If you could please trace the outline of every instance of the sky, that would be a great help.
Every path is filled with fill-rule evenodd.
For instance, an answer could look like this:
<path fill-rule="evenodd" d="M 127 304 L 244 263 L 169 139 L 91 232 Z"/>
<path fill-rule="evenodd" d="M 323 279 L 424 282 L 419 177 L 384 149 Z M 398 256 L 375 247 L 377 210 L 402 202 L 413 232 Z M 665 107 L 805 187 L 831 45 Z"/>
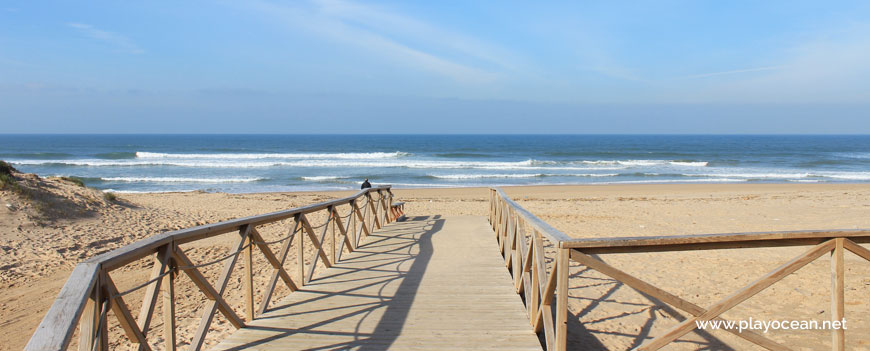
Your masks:
<path fill-rule="evenodd" d="M 870 134 L 870 1 L 418 1 L 191 1 L 3 1 L 0 9 L 0 133 L 392 133 L 751 134 Z"/>

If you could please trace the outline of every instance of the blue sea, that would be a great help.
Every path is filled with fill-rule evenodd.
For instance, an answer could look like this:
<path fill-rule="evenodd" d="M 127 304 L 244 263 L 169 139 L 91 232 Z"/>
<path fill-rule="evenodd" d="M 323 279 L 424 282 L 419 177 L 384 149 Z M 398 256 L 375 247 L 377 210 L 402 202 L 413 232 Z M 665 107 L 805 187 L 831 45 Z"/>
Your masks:
<path fill-rule="evenodd" d="M 22 171 L 45 176 L 75 176 L 83 178 L 88 186 L 121 193 L 138 192 L 200 191 L 237 193 L 287 191 L 356 189 L 365 177 L 374 184 L 391 184 L 396 187 L 459 187 L 504 185 L 662 183 L 685 183 L 816 182 L 821 183 L 870 182 L 870 136 L 725 136 L 703 135 L 0 135 L 0 157 Z"/>

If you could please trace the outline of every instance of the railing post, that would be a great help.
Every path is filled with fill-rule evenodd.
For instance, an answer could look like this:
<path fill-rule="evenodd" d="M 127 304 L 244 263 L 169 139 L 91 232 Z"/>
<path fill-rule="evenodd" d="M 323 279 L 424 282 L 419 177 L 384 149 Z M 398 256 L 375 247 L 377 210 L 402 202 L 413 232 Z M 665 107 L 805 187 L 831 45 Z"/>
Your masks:
<path fill-rule="evenodd" d="M 835 238 L 835 248 L 831 252 L 832 303 L 831 308 L 831 321 L 843 321 L 845 312 L 844 295 L 844 238 Z M 837 351 L 841 351 L 845 350 L 845 330 L 842 328 L 832 328 L 832 350 Z"/>
<path fill-rule="evenodd" d="M 301 224 L 301 214 L 297 214 L 294 218 L 296 228 L 299 228 L 300 232 L 295 236 L 296 241 L 297 259 L 297 274 L 299 278 L 298 283 L 300 287 L 305 285 L 304 268 L 304 249 L 303 245 L 304 241 L 304 229 Z"/>
<path fill-rule="evenodd" d="M 565 351 L 567 348 L 567 342 L 568 290 L 570 259 L 570 249 L 559 248 L 556 260 L 556 268 L 554 274 L 557 274 L 556 299 L 557 297 L 556 306 L 555 341 L 555 351 Z M 555 243 L 558 247 L 561 243 Z"/>
<path fill-rule="evenodd" d="M 254 320 L 254 308 L 255 310 L 253 291 L 253 247 L 254 245 L 251 234 L 252 229 L 249 224 L 240 228 L 240 231 L 244 236 L 243 263 L 244 269 L 243 274 L 244 290 L 245 294 L 244 296 L 246 308 L 246 313 L 247 321 L 250 322 Z"/>
<path fill-rule="evenodd" d="M 175 294 L 174 287 L 174 282 L 177 275 L 176 265 L 175 261 L 170 259 L 170 263 L 167 267 L 170 273 L 166 274 L 162 279 L 162 290 L 163 302 L 162 309 L 164 325 L 164 344 L 165 350 L 176 350 L 176 332 L 175 305 L 174 298 Z"/>
<path fill-rule="evenodd" d="M 80 338 L 78 346 L 79 351 L 92 351 L 97 340 L 95 340 L 99 319 L 101 312 L 102 303 L 100 295 L 101 285 L 101 274 L 98 274 L 95 282 L 82 314 L 80 325 Z"/>
<path fill-rule="evenodd" d="M 332 234 L 330 256 L 332 263 L 336 263 L 337 256 L 336 251 L 338 246 L 336 242 L 335 221 L 337 217 L 336 215 L 336 211 L 334 207 L 330 207 L 327 209 L 329 212 L 328 216 L 331 220 L 330 221 L 331 230 Z M 324 245 L 325 247 L 325 242 Z"/>

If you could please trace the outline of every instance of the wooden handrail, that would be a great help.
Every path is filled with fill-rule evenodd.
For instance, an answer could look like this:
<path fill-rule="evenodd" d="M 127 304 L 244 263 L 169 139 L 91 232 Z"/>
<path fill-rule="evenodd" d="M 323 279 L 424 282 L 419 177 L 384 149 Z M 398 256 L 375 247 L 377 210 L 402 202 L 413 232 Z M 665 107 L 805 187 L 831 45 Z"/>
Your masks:
<path fill-rule="evenodd" d="M 151 348 L 143 340 L 157 300 L 156 293 L 163 281 L 165 303 L 174 310 L 174 300 L 171 281 L 181 272 L 185 272 L 210 300 L 211 308 L 207 307 L 193 344 L 193 349 L 200 349 L 215 310 L 225 314 L 233 325 L 239 328 L 245 324 L 224 301 L 222 294 L 238 256 L 243 256 L 245 263 L 246 316 L 249 321 L 254 318 L 250 256 L 255 247 L 262 252 L 273 269 L 274 276 L 259 311 L 264 311 L 279 276 L 292 292 L 306 281 L 305 273 L 300 267 L 298 272 L 302 275 L 302 281 L 294 283 L 282 266 L 291 242 L 295 240 L 301 253 L 305 231 L 328 267 L 331 264 L 323 246 L 325 232 L 318 239 L 304 215 L 323 210 L 328 210 L 327 224 L 331 221 L 341 222 L 336 207 L 347 205 L 351 210 L 347 228 L 339 224 L 344 239 L 339 249 L 354 250 L 359 238 L 393 220 L 386 204 L 394 202 L 391 186 L 382 186 L 362 190 L 352 196 L 301 207 L 161 233 L 89 259 L 77 265 L 26 346 L 24 350 L 65 350 L 70 343 L 77 326 L 81 325 L 79 349 L 107 349 L 106 310 L 114 309 L 131 342 L 146 350 Z M 179 245 L 235 231 L 240 232 L 239 246 L 226 263 L 219 283 L 214 287 L 200 274 L 194 263 L 189 260 Z M 121 295 L 108 276 L 108 272 L 149 256 L 157 257 L 151 279 L 138 288 L 149 286 L 138 323 L 133 320 L 125 304 L 116 301 Z M 281 252 L 277 255 L 270 250 L 256 229 L 257 226 L 292 218 L 296 223 Z M 169 319 L 171 325 L 166 331 L 167 349 L 175 349 L 174 316 Z M 365 198 L 364 211 L 357 203 L 357 199 Z M 312 278 L 314 261 L 307 278 Z M 332 260 L 340 259 L 340 255 L 336 258 L 333 246 Z M 299 263 L 304 265 L 300 254 Z"/>
<path fill-rule="evenodd" d="M 870 229 L 762 232 L 638 237 L 572 238 L 553 228 L 509 198 L 501 189 L 491 188 L 489 217 L 507 266 L 515 281 L 517 293 L 523 295 L 531 323 L 536 332 L 543 333 L 547 350 L 566 350 L 566 340 L 568 273 L 569 261 L 573 260 L 612 278 L 649 296 L 694 316 L 637 348 L 639 350 L 657 350 L 694 329 L 698 320 L 720 320 L 721 314 L 828 252 L 832 254 L 832 320 L 841 320 L 845 314 L 843 277 L 844 273 L 843 251 L 848 250 L 870 262 L 870 250 L 857 244 L 870 242 Z M 810 250 L 785 263 L 778 268 L 706 309 L 701 307 L 620 270 L 590 255 L 599 254 L 653 252 L 772 247 L 811 246 Z M 769 350 L 791 350 L 754 331 L 722 328 L 724 330 Z M 546 238 L 556 251 L 549 269 L 545 263 L 542 238 Z M 833 350 L 845 350 L 844 332 L 840 330 L 832 330 Z M 556 318 L 550 315 L 553 299 L 556 299 Z M 526 234 L 526 225 L 532 230 Z"/>

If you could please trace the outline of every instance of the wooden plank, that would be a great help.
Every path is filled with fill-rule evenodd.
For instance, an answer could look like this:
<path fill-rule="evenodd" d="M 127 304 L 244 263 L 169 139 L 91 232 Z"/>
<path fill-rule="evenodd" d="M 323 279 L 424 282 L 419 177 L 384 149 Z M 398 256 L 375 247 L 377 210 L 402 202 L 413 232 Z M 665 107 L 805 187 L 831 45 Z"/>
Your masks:
<path fill-rule="evenodd" d="M 302 221 L 311 242 L 317 250 L 317 255 L 311 263 L 306 279 L 304 281 L 306 284 L 311 281 L 319 258 L 322 258 L 325 268 L 330 268 L 332 265 L 322 246 L 322 243 L 329 228 L 329 225 L 331 221 L 331 216 L 328 217 L 319 240 L 318 239 L 306 217 L 303 214 Z"/>
<path fill-rule="evenodd" d="M 531 227 L 540 232 L 550 241 L 554 243 L 559 243 L 565 241 L 570 241 L 571 237 L 554 228 L 512 200 L 499 188 L 493 188 L 504 203 L 515 211 L 517 215 L 523 217 Z"/>
<path fill-rule="evenodd" d="M 517 267 L 515 267 L 514 286 L 518 294 L 521 294 L 523 289 L 523 277 L 528 271 L 528 267 L 530 267 L 530 261 L 527 255 L 525 230 L 521 218 L 518 222 L 518 232 L 516 240 L 518 241 L 517 246 Z"/>
<path fill-rule="evenodd" d="M 336 249 L 337 251 L 335 224 L 335 211 L 333 206 L 332 208 L 328 209 L 328 216 L 332 219 L 330 224 L 327 224 L 327 227 L 332 226 L 331 235 L 331 239 L 330 244 L 331 248 L 330 253 L 331 262 L 333 263 L 337 262 L 337 258 Z"/>
<path fill-rule="evenodd" d="M 85 262 L 100 263 L 105 271 L 111 271 L 117 268 L 150 255 L 159 247 L 174 241 L 178 245 L 239 230 L 244 225 L 252 225 L 257 226 L 290 218 L 298 214 L 311 213 L 364 196 L 370 192 L 388 188 L 391 186 L 381 186 L 363 190 L 356 194 L 343 198 L 295 208 L 235 219 L 217 223 L 209 224 L 162 233 L 130 244 L 115 250 L 93 257 Z"/>
<path fill-rule="evenodd" d="M 369 205 L 373 219 L 373 223 L 374 225 L 377 229 L 381 229 L 382 227 L 382 223 L 381 223 L 379 218 L 378 217 L 378 207 L 380 206 L 379 202 L 375 201 L 371 196 L 370 193 L 366 194 L 368 198 Z"/>
<path fill-rule="evenodd" d="M 241 255 L 243 259 L 242 279 L 243 287 L 242 285 L 246 317 L 248 322 L 253 321 L 255 317 L 254 313 L 255 305 L 254 298 L 253 275 L 253 250 L 255 245 L 253 242 L 251 234 L 256 228 L 247 225 L 242 231 L 244 244 Z"/>
<path fill-rule="evenodd" d="M 665 236 L 602 238 L 576 239 L 562 243 L 562 247 L 583 249 L 586 254 L 605 253 L 652 252 L 737 248 L 795 246 L 815 245 L 833 238 L 851 238 L 857 242 L 870 242 L 870 230 L 864 229 L 858 230 L 785 231 L 773 232 L 733 233 Z M 599 248 L 609 251 L 595 250 Z"/>
<path fill-rule="evenodd" d="M 596 259 L 577 250 L 573 249 L 570 254 L 570 258 L 582 264 L 616 280 L 640 292 L 690 314 L 694 316 L 699 316 L 707 311 L 701 307 L 624 272 L 598 259 Z M 745 339 L 769 350 L 780 351 L 789 351 L 791 349 L 776 342 L 762 335 L 750 330 L 744 330 L 742 331 L 735 327 L 729 329 L 724 327 L 727 325 L 723 323 L 723 330 Z M 717 317 L 712 320 L 723 320 Z"/>
<path fill-rule="evenodd" d="M 296 239 L 297 267 L 297 275 L 299 279 L 299 287 L 304 286 L 306 281 L 304 273 L 304 236 L 301 231 L 305 231 L 304 226 L 300 230 L 299 235 L 296 235 Z M 296 225 L 302 225 L 301 214 L 295 217 Z"/>
<path fill-rule="evenodd" d="M 138 318 L 138 324 L 144 334 L 147 335 L 156 305 L 159 291 L 163 279 L 158 279 L 168 269 L 171 258 L 172 244 L 168 244 L 158 249 L 154 259 L 152 270 L 149 280 L 154 280 L 154 283 L 148 285 L 146 289 Z"/>
<path fill-rule="evenodd" d="M 240 317 L 235 313 L 222 297 L 224 291 L 230 274 L 237 260 L 237 255 L 232 256 L 225 265 L 218 284 L 219 288 L 216 289 L 209 284 L 207 280 L 183 252 L 180 247 L 174 253 L 174 258 L 178 261 L 180 266 L 187 266 L 182 269 L 205 295 L 210 301 L 206 303 L 200 323 L 191 345 L 194 350 L 201 349 L 204 339 L 216 309 L 223 313 L 234 327 L 239 328 L 243 327 L 244 323 Z M 243 238 L 237 246 L 235 251 L 241 250 L 244 242 Z"/>
<path fill-rule="evenodd" d="M 117 318 L 128 339 L 135 344 L 138 344 L 140 350 L 150 350 L 147 340 L 129 310 L 112 279 L 106 272 L 101 276 L 102 284 L 107 291 L 107 295 L 114 300 L 110 303 L 111 309 Z"/>
<path fill-rule="evenodd" d="M 287 287 L 293 292 L 299 289 L 290 276 L 283 267 L 283 262 L 286 257 L 287 250 L 284 250 L 284 255 L 280 261 L 272 252 L 268 246 L 264 243 L 265 241 L 261 235 L 256 229 L 252 229 L 250 234 L 253 241 L 273 268 L 275 272 L 284 282 Z M 292 237 L 285 242 L 290 243 Z"/>
<path fill-rule="evenodd" d="M 700 315 L 686 320 L 659 336 L 640 346 L 638 350 L 656 350 L 696 328 L 696 321 L 707 320 L 717 317 L 731 308 L 751 297 L 821 256 L 834 248 L 834 241 L 830 240 L 814 247 L 805 253 L 796 257 L 745 287 L 739 290 L 713 305 Z"/>
<path fill-rule="evenodd" d="M 357 217 L 361 224 L 362 235 L 357 236 L 359 237 L 358 241 L 368 236 L 370 233 L 366 225 L 364 216 L 360 209 L 356 203 L 355 200 L 352 204 L 355 213 Z M 359 244 L 357 241 L 357 247 Z"/>
<path fill-rule="evenodd" d="M 272 310 L 258 317 L 251 327 L 240 329 L 217 345 L 216 350 L 245 349 L 387 349 L 468 350 L 485 349 L 492 350 L 541 349 L 540 343 L 527 322 L 520 297 L 514 292 L 510 275 L 504 268 L 503 260 L 493 243 L 489 224 L 481 217 L 444 217 L 436 221 L 414 219 L 389 224 L 368 238 L 364 245 L 318 275 L 318 279 L 280 301 L 274 302 Z"/>
<path fill-rule="evenodd" d="M 94 287 L 98 274 L 99 264 L 88 262 L 77 264 L 43 319 L 37 327 L 33 335 L 24 348 L 29 351 L 44 350 L 58 350 L 67 348 L 75 332 L 83 311 L 93 309 L 86 305 L 89 300 L 89 293 Z M 82 326 L 87 318 L 82 318 Z"/>
<path fill-rule="evenodd" d="M 565 351 L 567 348 L 567 331 L 568 301 L 568 284 L 570 261 L 570 249 L 558 249 L 558 254 L 556 258 L 554 273 L 557 277 L 556 294 L 557 299 L 556 304 L 556 318 L 554 327 L 555 331 L 555 350 L 560 351 Z"/>
<path fill-rule="evenodd" d="M 98 343 L 96 339 L 99 327 L 98 323 L 101 313 L 101 290 L 99 282 L 102 274 L 97 274 L 96 281 L 87 301 L 84 314 L 80 326 L 79 351 L 92 351 Z"/>
<path fill-rule="evenodd" d="M 832 286 L 831 321 L 844 321 L 845 316 L 844 275 L 845 270 L 844 265 L 844 238 L 838 238 L 833 240 L 835 244 L 834 249 L 831 253 L 831 274 Z M 832 350 L 841 351 L 845 351 L 845 330 L 841 328 L 832 329 Z"/>
<path fill-rule="evenodd" d="M 378 190 L 391 192 L 388 185 L 363 190 L 353 195 L 343 198 L 291 209 L 188 228 L 158 234 L 89 259 L 76 267 L 56 300 L 38 327 L 25 348 L 26 350 L 63 349 L 68 346 L 88 298 L 88 292 L 95 280 L 96 272 L 98 266 L 107 272 L 153 254 L 162 246 L 173 243 L 180 244 L 214 236 L 237 230 L 244 225 L 256 225 L 278 221 L 304 213 L 308 213 L 326 208 L 338 204 L 349 202 Z M 147 333 L 147 328 L 142 329 Z"/>
<path fill-rule="evenodd" d="M 163 282 L 162 297 L 162 311 L 164 335 L 164 350 L 176 350 L 177 341 L 176 328 L 175 293 L 175 280 L 179 272 L 176 271 L 166 275 L 162 278 Z"/>
<path fill-rule="evenodd" d="M 290 247 L 299 228 L 300 224 L 297 220 L 289 233 L 287 239 L 282 245 L 280 252 L 281 258 L 277 261 L 277 265 L 273 262 L 273 272 L 265 291 L 263 299 L 260 305 L 259 314 L 265 313 L 267 309 L 281 272 L 287 277 L 282 277 L 291 292 L 297 291 L 299 289 L 283 267 L 289 252 Z M 272 260 L 269 256 L 275 257 L 266 244 L 257 244 L 265 255 L 268 251 L 267 259 L 271 264 Z M 257 241 L 264 241 L 259 233 L 255 229 L 252 233 Z"/>
<path fill-rule="evenodd" d="M 318 257 L 323 260 L 324 264 L 327 268 L 331 267 L 331 263 L 322 246 L 322 242 L 325 237 L 328 226 L 331 220 L 331 217 L 327 218 L 327 221 L 325 225 L 320 239 L 318 239 L 312 227 L 306 217 L 302 214 L 301 219 L 306 232 L 311 242 L 317 250 L 317 255 L 313 261 L 306 282 L 310 280 L 314 270 L 313 267 L 317 264 Z"/>
<path fill-rule="evenodd" d="M 333 212 L 333 216 L 335 219 L 335 224 L 339 229 L 339 236 L 342 237 L 342 244 L 338 248 L 337 258 L 333 261 L 336 262 L 340 259 L 344 247 L 347 247 L 349 252 L 353 252 L 353 248 L 350 239 L 348 235 L 348 231 L 343 224 L 342 219 L 339 215 L 337 210 L 334 207 Z M 350 225 L 350 221 L 348 221 L 348 226 Z"/>
<path fill-rule="evenodd" d="M 866 260 L 870 261 L 870 250 L 860 246 L 850 239 L 846 239 L 844 242 L 844 248 L 845 248 L 852 252 L 860 257 L 864 258 Z"/>
<path fill-rule="evenodd" d="M 96 347 L 97 350 L 108 351 L 108 327 L 107 314 L 110 309 L 113 301 L 106 296 L 105 291 L 101 291 L 102 304 L 100 310 L 100 316 L 98 321 L 97 342 L 98 343 Z"/>

